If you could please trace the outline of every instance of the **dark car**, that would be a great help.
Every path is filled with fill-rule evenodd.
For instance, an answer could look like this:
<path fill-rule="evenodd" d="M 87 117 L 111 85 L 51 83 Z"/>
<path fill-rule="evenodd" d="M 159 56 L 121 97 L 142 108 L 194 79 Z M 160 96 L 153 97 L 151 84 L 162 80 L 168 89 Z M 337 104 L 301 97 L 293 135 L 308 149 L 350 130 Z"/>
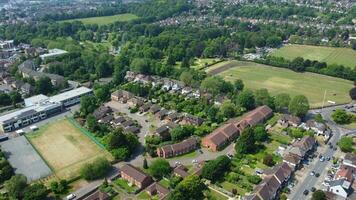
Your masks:
<path fill-rule="evenodd" d="M 321 174 L 317 173 L 316 172 L 315 177 L 319 177 L 320 175 Z"/>
<path fill-rule="evenodd" d="M 303 194 L 306 196 L 310 193 L 309 192 L 308 190 L 304 190 Z"/>
<path fill-rule="evenodd" d="M 313 186 L 311 189 L 312 192 L 315 192 L 316 190 L 315 186 L 314 188 Z"/>
<path fill-rule="evenodd" d="M 337 147 L 334 147 L 333 150 L 336 151 L 337 149 Z"/>

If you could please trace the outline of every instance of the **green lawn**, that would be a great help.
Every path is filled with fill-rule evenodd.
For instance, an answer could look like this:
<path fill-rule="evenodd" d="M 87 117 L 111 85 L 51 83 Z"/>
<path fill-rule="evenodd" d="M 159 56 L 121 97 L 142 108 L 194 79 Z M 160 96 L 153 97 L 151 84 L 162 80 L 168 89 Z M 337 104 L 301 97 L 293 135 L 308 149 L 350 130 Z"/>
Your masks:
<path fill-rule="evenodd" d="M 237 79 L 242 79 L 246 87 L 253 90 L 264 88 L 268 89 L 271 94 L 274 95 L 281 93 L 287 93 L 293 96 L 301 94 L 306 96 L 309 100 L 311 107 L 317 107 L 322 105 L 323 98 L 326 90 L 326 101 L 330 100 L 339 103 L 346 103 L 351 101 L 348 93 L 352 86 L 352 82 L 347 80 L 308 72 L 302 73 L 298 73 L 287 69 L 268 66 L 250 62 L 246 62 L 230 61 L 238 67 L 233 67 L 219 73 L 218 75 L 229 81 L 234 81 Z M 215 64 L 211 68 L 217 69 L 216 68 Z M 221 62 L 217 65 L 221 66 Z M 327 101 L 324 105 L 328 105 Z M 210 67 L 206 70 L 209 71 Z"/>
<path fill-rule="evenodd" d="M 134 186 L 130 186 L 127 181 L 119 178 L 120 179 L 115 180 L 114 183 L 129 193 L 134 193 L 138 188 Z"/>
<path fill-rule="evenodd" d="M 230 192 L 233 190 L 231 189 L 235 189 L 237 190 L 237 194 L 241 195 L 241 196 L 245 194 L 247 191 L 244 189 L 240 187 L 236 184 L 231 183 L 226 181 L 223 182 L 219 184 L 226 190 Z"/>
<path fill-rule="evenodd" d="M 94 17 L 86 18 L 82 18 L 66 20 L 60 21 L 63 22 L 67 22 L 80 21 L 85 24 L 92 24 L 105 25 L 113 23 L 118 21 L 121 22 L 133 20 L 138 18 L 139 17 L 133 14 L 127 13 L 125 14 L 121 14 L 110 16 Z"/>
<path fill-rule="evenodd" d="M 220 59 L 218 58 L 197 58 L 196 60 L 195 58 L 194 64 L 190 67 L 195 69 L 197 70 L 200 70 L 208 66 L 220 61 Z"/>
<path fill-rule="evenodd" d="M 170 186 L 170 181 L 166 179 L 162 178 L 164 179 L 162 179 L 158 182 L 163 186 L 167 188 L 171 187 Z"/>
<path fill-rule="evenodd" d="M 209 189 L 209 192 L 211 196 L 218 200 L 226 200 L 229 199 L 225 196 L 213 190 Z"/>
<path fill-rule="evenodd" d="M 348 67 L 352 67 L 352 68 L 356 67 L 356 51 L 349 48 L 322 47 L 322 46 L 299 45 L 293 45 L 287 45 L 279 49 L 273 51 L 271 55 L 279 57 L 283 57 L 287 59 L 291 60 L 297 57 L 302 57 L 305 59 L 316 60 L 325 62 L 329 64 L 340 64 Z"/>

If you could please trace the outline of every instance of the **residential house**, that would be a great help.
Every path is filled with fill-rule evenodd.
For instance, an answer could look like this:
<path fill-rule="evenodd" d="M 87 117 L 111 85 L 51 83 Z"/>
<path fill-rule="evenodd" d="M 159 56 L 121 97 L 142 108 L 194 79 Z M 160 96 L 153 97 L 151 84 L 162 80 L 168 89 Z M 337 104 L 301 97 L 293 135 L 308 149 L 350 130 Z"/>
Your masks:
<path fill-rule="evenodd" d="M 301 123 L 301 119 L 299 117 L 287 114 L 284 114 L 278 121 L 279 124 L 285 127 L 291 126 L 294 127 L 298 127 Z"/>
<path fill-rule="evenodd" d="M 114 101 L 118 101 L 124 103 L 125 103 L 130 99 L 136 96 L 130 92 L 123 90 L 118 90 L 114 92 L 111 95 L 111 99 Z"/>
<path fill-rule="evenodd" d="M 35 88 L 28 83 L 24 83 L 21 87 L 20 89 L 20 93 L 24 96 L 28 96 L 32 94 L 33 93 Z"/>
<path fill-rule="evenodd" d="M 170 129 L 167 125 L 163 125 L 158 128 L 156 130 L 154 134 L 158 136 L 163 140 L 166 140 L 170 138 Z"/>
<path fill-rule="evenodd" d="M 142 113 L 146 112 L 151 108 L 152 104 L 151 102 L 148 102 L 144 104 L 139 108 L 140 113 Z"/>
<path fill-rule="evenodd" d="M 135 133 L 133 134 L 139 133 L 140 129 L 139 127 L 135 126 L 128 126 L 130 127 L 126 127 L 124 130 L 125 133 Z"/>
<path fill-rule="evenodd" d="M 356 168 L 354 168 L 350 166 L 345 165 L 341 165 L 337 172 L 336 173 L 334 177 L 335 180 L 343 179 L 350 183 L 350 186 L 353 183 L 354 179 L 354 174 L 356 177 Z"/>
<path fill-rule="evenodd" d="M 131 71 L 127 71 L 125 77 L 124 78 L 128 81 L 134 81 L 136 77 L 137 73 Z"/>
<path fill-rule="evenodd" d="M 127 101 L 127 104 L 131 107 L 139 107 L 143 105 L 144 103 L 144 99 L 140 97 L 134 97 L 130 99 Z"/>
<path fill-rule="evenodd" d="M 17 90 L 20 90 L 22 85 L 24 85 L 24 82 L 20 80 L 16 80 L 11 83 L 11 87 L 12 87 Z"/>
<path fill-rule="evenodd" d="M 347 153 L 347 155 L 346 153 L 343 160 L 343 164 L 349 166 L 354 167 L 352 168 L 356 168 L 356 155 L 351 153 Z"/>
<path fill-rule="evenodd" d="M 109 200 L 110 198 L 110 197 L 107 193 L 103 192 L 100 190 L 96 190 L 96 191 L 83 199 L 84 200 Z"/>
<path fill-rule="evenodd" d="M 150 185 L 153 181 L 151 177 L 140 170 L 136 168 L 130 164 L 125 164 L 120 168 L 121 178 L 127 181 L 131 184 L 136 186 L 141 189 L 142 189 Z"/>
<path fill-rule="evenodd" d="M 181 118 L 181 114 L 177 112 L 173 111 L 169 113 L 168 114 L 165 119 L 169 122 L 178 122 Z"/>
<path fill-rule="evenodd" d="M 154 104 L 150 107 L 149 112 L 152 112 L 150 113 L 154 114 L 160 111 L 161 109 L 161 107 L 159 105 L 155 104 Z"/>
<path fill-rule="evenodd" d="M 105 116 L 97 121 L 100 123 L 107 124 L 110 124 L 114 118 L 113 115 L 108 115 L 106 116 Z"/>
<path fill-rule="evenodd" d="M 351 192 L 351 186 L 349 182 L 344 179 L 337 179 L 339 180 L 334 180 L 329 183 L 330 185 L 328 189 L 328 191 L 339 196 L 344 197 L 342 198 L 347 198 L 347 197 Z"/>
<path fill-rule="evenodd" d="M 198 141 L 196 138 L 192 137 L 191 137 L 179 143 L 164 146 L 157 148 L 157 155 L 160 157 L 167 158 L 176 156 L 184 154 L 190 152 L 194 150 L 198 147 Z"/>
<path fill-rule="evenodd" d="M 283 162 L 287 163 L 288 165 L 294 169 L 296 169 L 296 167 L 300 164 L 301 160 L 302 159 L 298 156 L 294 154 L 290 154 L 288 153 L 284 155 L 283 158 Z"/>
<path fill-rule="evenodd" d="M 112 109 L 110 107 L 104 106 L 100 106 L 100 107 L 96 109 L 93 113 L 93 117 L 94 116 L 96 120 L 99 120 L 106 116 L 107 114 L 112 112 Z"/>
<path fill-rule="evenodd" d="M 169 111 L 165 109 L 163 109 L 155 113 L 155 116 L 160 120 L 162 120 L 168 115 Z"/>
<path fill-rule="evenodd" d="M 210 134 L 202 139 L 202 146 L 209 149 L 213 151 L 217 151 L 221 149 L 227 144 L 237 138 L 240 132 L 234 124 L 235 123 L 228 123 L 216 129 Z"/>
<path fill-rule="evenodd" d="M 164 187 L 160 184 L 156 182 L 152 183 L 151 185 L 146 188 L 146 192 L 151 196 L 158 195 L 158 199 L 160 200 L 165 199 L 170 192 L 167 188 Z"/>
<path fill-rule="evenodd" d="M 198 126 L 203 125 L 201 124 L 205 121 L 203 119 L 189 114 L 185 114 L 183 117 L 182 121 L 180 123 L 184 125 L 193 125 Z"/>
<path fill-rule="evenodd" d="M 183 95 L 187 95 L 191 93 L 192 93 L 192 88 L 190 87 L 184 87 L 181 92 Z"/>
<path fill-rule="evenodd" d="M 128 120 L 121 123 L 121 125 L 125 128 L 129 127 L 134 125 L 136 123 L 132 120 Z"/>
<path fill-rule="evenodd" d="M 116 126 L 118 126 L 122 124 L 122 123 L 126 121 L 126 119 L 124 117 L 120 116 L 118 117 L 112 121 L 112 124 Z"/>
<path fill-rule="evenodd" d="M 202 141 L 202 146 L 207 148 L 213 151 L 217 151 L 221 149 L 230 142 L 237 138 L 239 134 L 247 127 L 254 126 L 265 121 L 272 116 L 273 112 L 268 106 L 261 106 L 252 111 L 248 113 L 239 121 L 226 124 L 219 128 L 215 130 L 210 134 L 204 137 Z"/>
<path fill-rule="evenodd" d="M 183 165 L 179 165 L 177 166 L 173 169 L 173 172 L 176 177 L 177 176 L 182 177 L 183 179 L 188 176 L 189 176 L 189 173 L 187 171 L 189 170 Z"/>
<path fill-rule="evenodd" d="M 293 171 L 291 167 L 290 169 L 289 164 L 283 163 L 276 166 L 269 170 L 265 170 L 263 181 L 258 185 L 255 188 L 252 195 L 248 195 L 243 199 L 254 200 L 272 200 L 276 198 L 280 190 L 289 180 Z"/>
<path fill-rule="evenodd" d="M 184 82 L 175 80 L 173 80 L 172 91 L 176 91 L 174 92 L 181 90 L 184 86 L 185 88 L 185 86 Z"/>
<path fill-rule="evenodd" d="M 283 161 L 289 164 L 291 167 L 296 168 L 299 164 L 306 156 L 309 152 L 313 150 L 316 144 L 316 140 L 312 137 L 308 136 L 304 136 L 303 138 L 298 140 L 294 142 L 290 148 L 288 149 L 287 150 L 283 157 Z"/>
<path fill-rule="evenodd" d="M 312 119 L 310 121 L 309 119 L 306 123 L 302 123 L 299 127 L 305 130 L 310 130 L 314 132 L 315 134 L 320 135 L 325 135 L 330 136 L 330 130 L 328 130 L 327 126 L 323 123 L 318 122 Z"/>

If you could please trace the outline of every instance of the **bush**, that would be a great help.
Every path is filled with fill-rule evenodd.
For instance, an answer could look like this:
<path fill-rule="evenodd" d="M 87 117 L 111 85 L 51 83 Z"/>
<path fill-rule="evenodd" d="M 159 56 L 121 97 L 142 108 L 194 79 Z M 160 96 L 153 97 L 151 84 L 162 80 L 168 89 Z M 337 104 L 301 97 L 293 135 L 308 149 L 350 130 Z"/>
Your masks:
<path fill-rule="evenodd" d="M 150 163 L 150 169 L 149 167 L 150 174 L 154 177 L 158 179 L 160 179 L 164 176 L 170 175 L 171 169 L 169 162 L 164 159 L 160 158 L 155 159 L 157 160 L 152 161 L 151 165 Z"/>
<path fill-rule="evenodd" d="M 346 152 L 352 152 L 353 150 L 353 139 L 350 137 L 342 137 L 338 142 L 338 146 L 340 147 L 341 151 Z"/>
<path fill-rule="evenodd" d="M 86 180 L 93 180 L 98 179 L 104 177 L 111 168 L 111 166 L 108 160 L 104 158 L 97 158 L 94 162 L 87 164 L 86 164 L 81 168 L 80 173 L 82 177 Z"/>
<path fill-rule="evenodd" d="M 351 120 L 352 116 L 348 114 L 347 113 L 346 111 L 339 109 L 336 110 L 336 111 L 331 114 L 333 115 L 331 115 L 334 121 L 338 124 L 347 124 L 351 122 Z"/>
<path fill-rule="evenodd" d="M 261 182 L 263 180 L 257 175 L 251 175 L 247 177 L 247 179 L 250 183 L 255 184 L 257 184 Z"/>

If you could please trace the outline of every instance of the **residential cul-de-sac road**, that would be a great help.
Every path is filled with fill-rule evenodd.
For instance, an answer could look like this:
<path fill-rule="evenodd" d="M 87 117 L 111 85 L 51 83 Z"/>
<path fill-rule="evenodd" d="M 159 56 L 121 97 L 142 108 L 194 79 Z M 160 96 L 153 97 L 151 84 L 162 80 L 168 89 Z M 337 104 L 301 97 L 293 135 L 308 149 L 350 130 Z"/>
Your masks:
<path fill-rule="evenodd" d="M 317 155 L 321 154 L 325 157 L 330 157 L 331 159 L 330 161 L 324 160 L 326 161 L 320 161 L 319 157 L 315 158 L 316 160 L 310 163 L 310 165 L 306 167 L 302 180 L 292 189 L 288 199 L 295 200 L 303 200 L 307 198 L 305 197 L 310 197 L 312 193 L 310 188 L 314 187 L 317 189 L 321 189 L 322 183 L 323 182 L 327 172 L 331 167 L 332 163 L 332 159 L 336 152 L 336 151 L 326 145 L 323 147 L 318 147 Z M 339 108 L 343 108 L 343 106 L 333 106 L 335 107 L 330 107 L 320 110 L 312 110 L 311 113 L 314 114 L 320 113 L 332 131 L 333 135 L 329 142 L 332 146 L 336 147 L 338 142 L 341 137 L 345 135 L 356 134 L 356 131 L 350 131 L 338 126 L 337 124 L 333 122 L 331 118 L 331 114 L 335 109 Z M 320 176 L 316 177 L 309 174 L 313 171 L 320 174 Z M 305 196 L 304 191 L 309 190 L 309 194 Z"/>

